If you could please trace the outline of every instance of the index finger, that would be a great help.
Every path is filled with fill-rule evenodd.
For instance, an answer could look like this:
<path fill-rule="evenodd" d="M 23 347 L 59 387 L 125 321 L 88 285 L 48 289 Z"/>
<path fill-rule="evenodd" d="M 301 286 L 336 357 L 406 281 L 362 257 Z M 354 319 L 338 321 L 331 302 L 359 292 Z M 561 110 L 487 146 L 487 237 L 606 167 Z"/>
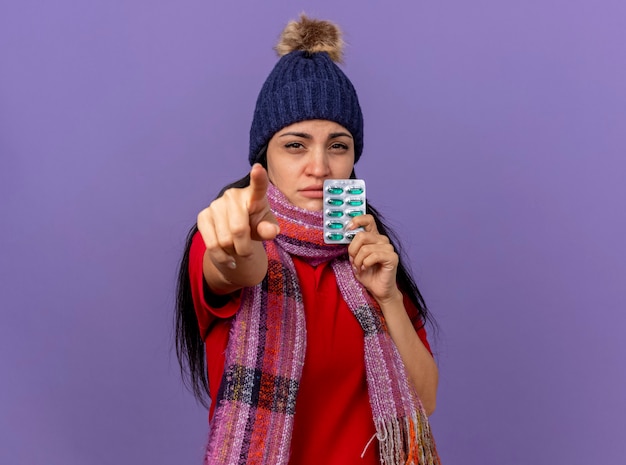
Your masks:
<path fill-rule="evenodd" d="M 249 206 L 256 202 L 265 200 L 267 189 L 269 184 L 269 180 L 267 172 L 263 166 L 258 163 L 255 163 L 250 172 L 250 183 L 251 195 L 249 201 L 250 202 Z"/>

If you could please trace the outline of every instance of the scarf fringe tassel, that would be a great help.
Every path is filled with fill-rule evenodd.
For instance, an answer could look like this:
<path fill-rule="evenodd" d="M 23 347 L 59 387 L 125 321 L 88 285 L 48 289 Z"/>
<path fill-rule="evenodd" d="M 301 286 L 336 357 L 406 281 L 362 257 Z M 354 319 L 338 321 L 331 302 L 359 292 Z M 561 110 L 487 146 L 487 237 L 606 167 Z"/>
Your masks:
<path fill-rule="evenodd" d="M 381 464 L 386 465 L 395 465 L 399 464 L 412 465 L 437 465 L 441 464 L 427 418 L 422 412 L 416 412 L 411 418 L 384 420 L 376 422 L 377 437 L 379 444 Z"/>

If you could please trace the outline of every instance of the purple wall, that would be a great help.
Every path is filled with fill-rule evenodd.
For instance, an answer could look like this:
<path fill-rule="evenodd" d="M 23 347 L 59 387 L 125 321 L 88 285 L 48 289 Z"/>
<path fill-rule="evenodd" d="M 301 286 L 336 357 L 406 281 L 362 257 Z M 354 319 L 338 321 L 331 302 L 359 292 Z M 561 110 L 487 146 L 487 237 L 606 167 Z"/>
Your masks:
<path fill-rule="evenodd" d="M 441 371 L 439 402 L 432 420 L 444 464 L 617 464 L 626 461 L 626 310 L 626 4 L 622 1 L 497 1 L 407 2 L 393 9 L 354 2 L 198 2 L 23 0 L 0 7 L 0 464 L 82 465 L 199 463 L 206 432 L 206 414 L 183 388 L 171 350 L 174 277 L 186 230 L 219 187 L 246 171 L 247 133 L 257 92 L 275 61 L 271 48 L 283 24 L 302 10 L 341 23 L 349 43 L 345 68 L 359 90 L 366 119 L 366 148 L 357 173 L 367 181 L 371 201 L 383 210 L 403 237 L 419 283 L 442 329 L 434 343 Z"/>

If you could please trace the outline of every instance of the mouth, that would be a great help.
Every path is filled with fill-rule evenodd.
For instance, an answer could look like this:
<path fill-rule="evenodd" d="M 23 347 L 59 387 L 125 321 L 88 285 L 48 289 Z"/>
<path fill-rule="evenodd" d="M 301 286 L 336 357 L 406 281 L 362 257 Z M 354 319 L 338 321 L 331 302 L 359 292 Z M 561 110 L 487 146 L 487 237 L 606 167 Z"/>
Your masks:
<path fill-rule="evenodd" d="M 304 188 L 300 189 L 300 194 L 305 197 L 308 198 L 315 199 L 319 199 L 323 198 L 323 185 L 314 185 L 312 186 L 308 186 Z"/>

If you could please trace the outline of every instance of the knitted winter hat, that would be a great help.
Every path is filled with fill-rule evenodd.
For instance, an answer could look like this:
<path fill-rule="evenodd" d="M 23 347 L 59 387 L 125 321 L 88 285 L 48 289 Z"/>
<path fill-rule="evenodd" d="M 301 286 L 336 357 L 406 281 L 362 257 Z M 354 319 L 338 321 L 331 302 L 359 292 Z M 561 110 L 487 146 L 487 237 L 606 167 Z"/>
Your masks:
<path fill-rule="evenodd" d="M 348 78 L 334 62 L 341 62 L 343 43 L 339 27 L 331 22 L 311 19 L 302 14 L 299 21 L 291 21 L 285 28 L 275 49 L 281 57 L 265 82 L 258 97 L 250 132 L 250 145 L 249 160 L 251 165 L 255 162 L 262 147 L 266 145 L 275 133 L 286 126 L 303 120 L 318 119 L 334 121 L 349 130 L 355 142 L 355 162 L 359 160 L 363 147 L 363 118 L 355 89 Z"/>

